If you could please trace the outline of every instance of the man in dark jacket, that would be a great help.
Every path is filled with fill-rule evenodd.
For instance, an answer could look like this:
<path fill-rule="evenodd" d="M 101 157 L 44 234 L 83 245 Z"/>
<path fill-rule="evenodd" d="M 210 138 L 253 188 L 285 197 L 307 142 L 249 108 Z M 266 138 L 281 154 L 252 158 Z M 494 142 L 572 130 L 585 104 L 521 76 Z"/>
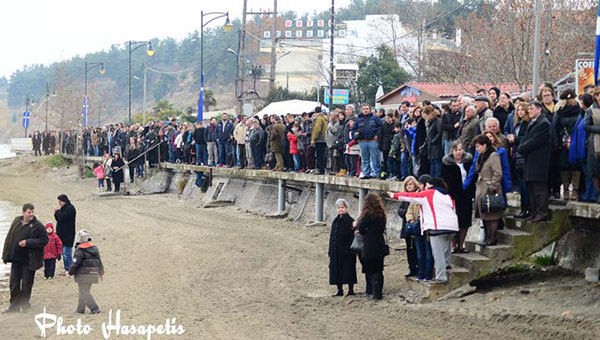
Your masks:
<path fill-rule="evenodd" d="M 450 146 L 451 142 L 459 138 L 458 131 L 460 127 L 461 118 L 460 105 L 456 99 L 451 99 L 449 106 L 449 110 L 444 113 L 442 117 L 443 143 L 444 151 L 444 155 L 450 154 Z"/>
<path fill-rule="evenodd" d="M 34 281 L 35 271 L 43 266 L 44 247 L 48 242 L 48 236 L 46 230 L 41 222 L 39 222 L 35 216 L 34 206 L 28 203 L 23 206 L 22 211 L 22 215 L 15 218 L 12 223 L 7 234 L 4 244 L 2 259 L 4 264 L 11 263 L 10 282 L 10 306 L 4 313 L 27 311 L 30 307 L 30 300 L 32 288 Z"/>
<path fill-rule="evenodd" d="M 526 183 L 530 198 L 531 216 L 528 220 L 532 222 L 539 222 L 547 220 L 548 216 L 548 201 L 549 197 L 548 184 L 548 171 L 550 164 L 550 153 L 551 149 L 550 136 L 550 122 L 542 114 L 543 104 L 537 101 L 532 101 L 529 106 L 529 115 L 531 119 L 524 137 L 520 143 L 517 151 L 524 156 L 524 162 L 523 179 Z"/>
<path fill-rule="evenodd" d="M 218 159 L 219 168 L 226 164 L 230 156 L 231 143 L 233 138 L 233 129 L 234 127 L 232 122 L 228 120 L 228 117 L 226 113 L 223 113 L 221 121 L 217 124 L 217 133 L 216 138 L 218 153 Z"/>
<path fill-rule="evenodd" d="M 392 139 L 395 135 L 394 130 L 394 126 L 393 113 L 388 112 L 382 124 L 379 143 L 379 149 L 383 154 L 383 167 L 382 172 L 391 177 L 392 169 L 388 169 L 387 164 L 388 160 L 388 156 L 391 148 L 392 143 Z"/>
<path fill-rule="evenodd" d="M 195 129 L 193 135 L 193 139 L 195 147 L 196 161 L 196 165 L 207 165 L 208 159 L 207 149 L 206 134 L 206 130 L 203 125 L 203 121 L 195 122 Z"/>
<path fill-rule="evenodd" d="M 55 210 L 54 216 L 57 222 L 56 227 L 56 232 L 62 241 L 63 243 L 63 262 L 65 270 L 67 273 L 72 263 L 72 249 L 75 235 L 76 213 L 76 209 L 65 194 L 62 194 L 57 197 L 58 201 L 58 206 L 55 206 L 54 210 Z"/>
<path fill-rule="evenodd" d="M 352 129 L 352 133 L 358 142 L 360 147 L 361 165 L 362 173 L 360 178 L 364 179 L 375 178 L 379 178 L 381 171 L 381 161 L 379 156 L 378 141 L 378 135 L 381 129 L 381 120 L 370 112 L 370 106 L 366 104 L 362 106 L 362 112 L 357 118 Z"/>
<path fill-rule="evenodd" d="M 264 162 L 264 156 L 262 151 L 262 147 L 264 138 L 264 132 L 262 128 L 258 119 L 254 119 L 252 123 L 252 129 L 250 133 L 249 140 L 253 161 L 254 159 L 254 165 L 256 169 L 262 169 Z"/>

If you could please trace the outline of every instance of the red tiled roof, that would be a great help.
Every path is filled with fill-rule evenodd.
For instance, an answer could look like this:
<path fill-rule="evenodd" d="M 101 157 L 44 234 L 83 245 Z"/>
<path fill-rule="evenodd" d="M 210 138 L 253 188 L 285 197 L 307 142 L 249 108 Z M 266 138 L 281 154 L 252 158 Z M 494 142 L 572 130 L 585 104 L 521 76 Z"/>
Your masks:
<path fill-rule="evenodd" d="M 405 83 L 404 85 L 417 88 L 421 90 L 440 97 L 455 97 L 459 95 L 476 95 L 476 91 L 479 89 L 488 89 L 495 86 L 501 90 L 499 91 L 512 93 L 520 91 L 518 84 L 514 83 L 495 84 L 489 83 L 437 83 L 415 82 Z"/>
<path fill-rule="evenodd" d="M 456 97 L 460 95 L 476 95 L 476 91 L 479 89 L 485 89 L 487 90 L 492 87 L 498 87 L 503 92 L 507 92 L 514 94 L 519 92 L 519 86 L 515 83 L 491 84 L 493 83 L 439 83 L 417 82 L 410 82 L 404 84 L 381 97 L 377 99 L 377 102 L 387 99 L 391 95 L 408 87 L 416 88 L 431 95 L 439 97 L 440 99 L 447 98 Z"/>

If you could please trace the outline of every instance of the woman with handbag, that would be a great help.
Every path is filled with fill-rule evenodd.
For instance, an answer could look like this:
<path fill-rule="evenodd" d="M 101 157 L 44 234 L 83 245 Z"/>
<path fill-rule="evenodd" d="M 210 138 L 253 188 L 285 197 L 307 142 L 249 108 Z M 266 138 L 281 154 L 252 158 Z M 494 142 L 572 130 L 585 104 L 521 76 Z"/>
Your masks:
<path fill-rule="evenodd" d="M 330 260 L 329 267 L 329 279 L 330 285 L 337 285 L 337 293 L 332 297 L 343 296 L 343 284 L 348 284 L 348 296 L 355 295 L 353 287 L 357 282 L 356 265 L 356 255 L 350 248 L 354 238 L 353 224 L 354 220 L 348 213 L 348 202 L 343 199 L 337 199 L 336 204 L 338 214 L 332 224 L 329 245 L 328 255 Z"/>
<path fill-rule="evenodd" d="M 505 202 L 502 196 L 502 181 L 503 173 L 500 158 L 492 144 L 492 142 L 486 135 L 480 135 L 475 138 L 473 142 L 479 155 L 476 165 L 476 171 L 478 175 L 475 196 L 476 211 L 483 222 L 485 230 L 485 240 L 479 245 L 484 246 L 491 246 L 497 244 L 496 233 L 501 220 L 504 216 Z"/>
<path fill-rule="evenodd" d="M 513 153 L 515 161 L 515 165 L 516 185 L 520 194 L 521 211 L 513 218 L 522 219 L 530 218 L 530 209 L 529 194 L 523 178 L 524 162 L 524 156 L 516 151 L 522 138 L 524 137 L 530 120 L 529 115 L 528 103 L 522 102 L 516 108 L 516 113 L 514 117 L 514 128 L 513 133 L 508 135 L 507 137 Z"/>
<path fill-rule="evenodd" d="M 418 218 L 418 205 L 412 205 L 408 202 L 402 202 L 398 209 L 398 214 L 402 220 L 402 227 L 400 237 L 405 239 L 407 259 L 409 271 L 404 277 L 413 277 L 418 276 L 418 261 L 415 237 L 417 233 L 415 227 L 416 221 Z M 404 181 L 404 191 L 409 192 L 413 192 L 417 191 L 418 187 L 417 179 L 412 176 L 408 176 Z M 415 217 L 415 208 L 416 210 L 416 217 Z M 418 232 L 420 233 L 420 226 Z M 410 224 L 409 221 L 409 216 L 410 218 Z"/>
<path fill-rule="evenodd" d="M 429 179 L 426 185 L 426 190 L 419 192 L 400 192 L 398 193 L 388 192 L 388 196 L 393 199 L 419 204 L 421 205 L 421 234 L 429 236 L 435 271 L 435 279 L 430 282 L 433 284 L 444 284 L 448 282 L 447 269 L 450 265 L 451 249 L 451 241 L 458 230 L 458 218 L 456 214 L 454 203 L 451 197 L 448 193 L 446 184 L 443 179 L 437 177 Z"/>
<path fill-rule="evenodd" d="M 386 228 L 387 218 L 385 208 L 382 200 L 380 196 L 370 192 L 365 198 L 360 216 L 353 224 L 358 230 L 354 233 L 358 233 L 364 237 L 363 249 L 359 258 L 362 265 L 362 271 L 365 275 L 367 286 L 366 294 L 369 300 L 381 300 L 384 280 L 383 273 L 384 257 L 389 254 L 389 249 L 386 244 L 384 235 Z"/>

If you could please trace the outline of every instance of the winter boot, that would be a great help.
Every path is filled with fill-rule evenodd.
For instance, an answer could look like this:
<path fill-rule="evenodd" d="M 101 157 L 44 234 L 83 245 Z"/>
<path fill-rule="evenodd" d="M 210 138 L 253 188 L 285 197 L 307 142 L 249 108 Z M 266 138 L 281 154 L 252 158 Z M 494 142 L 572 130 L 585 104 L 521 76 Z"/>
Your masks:
<path fill-rule="evenodd" d="M 373 295 L 368 298 L 370 300 L 381 300 L 382 298 L 383 278 L 383 276 L 382 272 L 377 272 L 379 273 L 375 273 L 371 274 L 371 279 L 373 290 Z"/>
<path fill-rule="evenodd" d="M 373 293 L 373 288 L 371 279 L 371 275 L 366 273 L 365 274 L 366 289 L 365 294 L 368 295 L 372 295 Z"/>

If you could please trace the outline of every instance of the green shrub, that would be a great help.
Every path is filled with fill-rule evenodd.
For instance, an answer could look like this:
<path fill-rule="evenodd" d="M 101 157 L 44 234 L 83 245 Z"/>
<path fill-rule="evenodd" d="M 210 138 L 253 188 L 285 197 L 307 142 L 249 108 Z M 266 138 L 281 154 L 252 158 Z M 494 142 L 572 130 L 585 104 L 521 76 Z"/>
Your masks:
<path fill-rule="evenodd" d="M 68 163 L 64 157 L 60 154 L 55 154 L 57 155 L 50 156 L 45 159 L 46 164 L 53 169 L 54 167 L 59 168 L 64 167 L 68 165 Z"/>
<path fill-rule="evenodd" d="M 540 266 L 551 266 L 556 264 L 555 260 L 553 259 L 551 255 L 543 255 L 539 256 L 535 256 L 533 260 L 533 263 Z"/>

